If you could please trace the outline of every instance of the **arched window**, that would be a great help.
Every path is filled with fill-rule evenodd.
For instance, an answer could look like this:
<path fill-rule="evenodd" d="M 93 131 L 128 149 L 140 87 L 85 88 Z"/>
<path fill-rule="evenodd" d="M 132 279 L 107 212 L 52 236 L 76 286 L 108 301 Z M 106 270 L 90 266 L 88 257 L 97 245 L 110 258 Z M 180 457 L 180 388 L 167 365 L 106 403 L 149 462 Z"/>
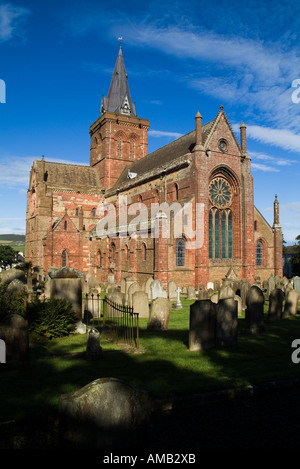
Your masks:
<path fill-rule="evenodd" d="M 175 182 L 173 190 L 174 200 L 178 200 L 179 196 L 179 191 L 178 186 Z"/>
<path fill-rule="evenodd" d="M 92 210 L 92 217 L 95 218 L 96 214 L 96 210 L 94 207 Z"/>
<path fill-rule="evenodd" d="M 132 139 L 130 142 L 130 159 L 132 159 L 133 161 L 134 157 L 134 142 Z"/>
<path fill-rule="evenodd" d="M 183 239 L 181 239 L 181 238 L 177 240 L 176 245 L 176 266 L 184 266 L 185 264 L 185 245 Z"/>
<path fill-rule="evenodd" d="M 65 249 L 62 253 L 62 267 L 65 267 L 67 264 L 67 253 Z"/>
<path fill-rule="evenodd" d="M 118 137 L 117 144 L 117 155 L 120 159 L 122 152 L 122 142 L 120 137 Z"/>
<path fill-rule="evenodd" d="M 116 247 L 114 243 L 112 243 L 111 246 L 111 262 L 115 262 L 115 255 Z"/>
<path fill-rule="evenodd" d="M 65 221 L 64 224 L 64 230 L 67 230 L 67 221 Z"/>
<path fill-rule="evenodd" d="M 128 245 L 125 245 L 125 260 L 128 261 L 129 259 L 129 250 Z"/>
<path fill-rule="evenodd" d="M 76 216 L 80 215 L 79 214 L 79 210 L 80 209 L 76 208 Z"/>
<path fill-rule="evenodd" d="M 209 259 L 224 259 L 233 257 L 233 238 L 232 217 L 232 213 L 230 209 L 220 210 L 216 208 L 212 208 L 209 212 Z"/>
<path fill-rule="evenodd" d="M 141 259 L 144 261 L 146 261 L 147 253 L 146 245 L 143 243 L 141 247 Z"/>
<path fill-rule="evenodd" d="M 258 266 L 262 266 L 263 264 L 263 245 L 261 241 L 258 241 L 256 244 L 256 265 Z"/>
<path fill-rule="evenodd" d="M 100 249 L 98 252 L 98 257 L 99 267 L 103 266 L 102 265 L 102 257 Z"/>
<path fill-rule="evenodd" d="M 254 231 L 257 231 L 257 220 L 255 220 L 254 223 Z"/>

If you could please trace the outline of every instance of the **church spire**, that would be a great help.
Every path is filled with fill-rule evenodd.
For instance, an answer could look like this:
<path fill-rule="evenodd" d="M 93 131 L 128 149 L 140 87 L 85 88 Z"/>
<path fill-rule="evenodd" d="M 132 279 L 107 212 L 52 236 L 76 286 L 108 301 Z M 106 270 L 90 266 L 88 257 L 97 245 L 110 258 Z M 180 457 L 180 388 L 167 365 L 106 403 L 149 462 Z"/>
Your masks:
<path fill-rule="evenodd" d="M 132 102 L 128 82 L 128 78 L 125 67 L 121 43 L 120 46 L 119 51 L 114 70 L 110 85 L 109 91 L 107 97 L 102 97 L 100 113 L 102 114 L 106 111 L 108 111 L 132 116 L 136 116 L 135 104 Z"/>

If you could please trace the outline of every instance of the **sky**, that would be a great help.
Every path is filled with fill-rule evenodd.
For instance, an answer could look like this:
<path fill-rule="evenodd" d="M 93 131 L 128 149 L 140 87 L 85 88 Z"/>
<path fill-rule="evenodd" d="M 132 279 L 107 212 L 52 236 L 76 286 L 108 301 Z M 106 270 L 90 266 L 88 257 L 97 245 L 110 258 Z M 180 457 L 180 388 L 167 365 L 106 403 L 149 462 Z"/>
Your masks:
<path fill-rule="evenodd" d="M 201 112 L 203 124 L 215 118 L 221 105 L 238 139 L 241 122 L 247 125 L 247 149 L 252 165 L 255 205 L 269 223 L 273 225 L 273 202 L 277 193 L 280 206 L 280 220 L 286 245 L 292 245 L 300 231 L 300 4 L 294 1 L 229 0 L 131 1 L 51 0 L 33 1 L 14 0 L 10 2 L 0 2 L 0 233 L 25 234 L 26 201 L 30 170 L 34 159 L 44 156 L 46 160 L 89 165 L 89 127 L 100 115 L 101 97 L 107 95 L 119 47 L 119 38 L 122 37 L 122 47 L 132 100 L 136 103 L 137 115 L 150 120 L 148 153 L 193 130 L 197 111 Z"/>

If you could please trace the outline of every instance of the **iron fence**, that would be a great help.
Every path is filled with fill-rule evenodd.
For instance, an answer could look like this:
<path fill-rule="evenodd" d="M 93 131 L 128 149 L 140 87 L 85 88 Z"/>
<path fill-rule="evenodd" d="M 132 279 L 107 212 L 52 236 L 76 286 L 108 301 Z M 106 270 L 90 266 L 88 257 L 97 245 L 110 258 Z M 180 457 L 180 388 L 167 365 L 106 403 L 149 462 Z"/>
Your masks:
<path fill-rule="evenodd" d="M 100 324 L 102 320 L 103 329 L 106 325 L 111 330 L 114 340 L 123 342 L 129 345 L 134 346 L 139 350 L 139 314 L 134 312 L 133 313 L 133 308 L 126 305 L 121 305 L 113 301 L 109 297 L 102 298 L 101 294 L 95 294 L 86 294 L 84 302 L 84 318 L 86 323 Z"/>

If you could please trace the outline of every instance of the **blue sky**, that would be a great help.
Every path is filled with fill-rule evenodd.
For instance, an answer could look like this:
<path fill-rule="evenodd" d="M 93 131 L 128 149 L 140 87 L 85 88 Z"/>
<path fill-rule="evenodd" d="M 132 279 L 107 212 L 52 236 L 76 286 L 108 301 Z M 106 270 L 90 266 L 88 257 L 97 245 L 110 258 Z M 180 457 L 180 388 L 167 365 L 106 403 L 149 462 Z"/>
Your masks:
<path fill-rule="evenodd" d="M 118 37 L 123 37 L 123 51 L 132 98 L 136 105 L 138 116 L 150 119 L 149 152 L 192 130 L 195 124 L 194 117 L 199 109 L 205 124 L 216 116 L 221 104 L 238 138 L 240 125 L 243 120 L 247 127 L 247 148 L 251 158 L 254 183 L 255 205 L 272 226 L 273 220 L 273 202 L 276 193 L 280 204 L 280 219 L 286 244 L 292 244 L 300 231 L 300 104 L 300 12 L 300 3 L 293 1 L 242 1 L 214 0 L 210 2 L 200 0 L 170 1 L 80 1 L 24 1 L 0 2 L 0 78 L 6 85 L 6 103 L 0 103 L 0 233 L 25 233 L 26 195 L 32 161 L 45 155 L 45 160 L 89 164 L 89 127 L 99 115 L 101 96 L 107 94 L 119 46 Z"/>

